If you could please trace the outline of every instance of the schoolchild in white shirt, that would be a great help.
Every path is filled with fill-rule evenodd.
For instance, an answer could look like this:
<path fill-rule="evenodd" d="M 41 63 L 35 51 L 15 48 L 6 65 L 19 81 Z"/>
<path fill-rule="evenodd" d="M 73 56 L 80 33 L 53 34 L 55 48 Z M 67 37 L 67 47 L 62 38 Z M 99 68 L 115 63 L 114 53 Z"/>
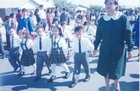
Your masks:
<path fill-rule="evenodd" d="M 29 30 L 23 30 L 25 29 L 21 30 L 20 30 L 19 34 L 21 39 L 20 46 L 20 52 L 21 58 L 20 56 L 21 60 L 21 70 L 19 74 L 17 75 L 19 76 L 23 76 L 25 74 L 25 70 L 24 67 L 27 66 L 31 66 L 32 64 L 33 68 L 33 72 L 30 74 L 33 75 L 35 73 L 36 69 L 35 60 L 34 56 L 33 49 L 34 44 L 32 38 L 31 40 L 31 36 L 28 31 Z"/>
<path fill-rule="evenodd" d="M 65 69 L 66 73 L 64 77 L 64 78 L 68 78 L 70 74 L 70 71 L 68 67 L 65 62 L 66 62 L 67 58 L 67 48 L 68 48 L 65 40 L 62 36 L 61 38 L 62 35 L 61 30 L 61 28 L 60 28 L 56 26 L 55 26 L 52 31 L 53 31 L 53 35 L 50 39 L 50 44 L 49 42 L 50 48 L 50 60 L 49 60 L 51 65 L 52 71 L 52 75 L 50 79 L 49 78 L 49 82 L 53 82 L 56 78 L 56 74 L 55 71 L 56 71 L 55 69 L 57 64 L 59 64 Z"/>
<path fill-rule="evenodd" d="M 63 36 L 65 39 L 69 49 L 71 46 L 70 44 L 72 40 L 72 34 L 66 27 L 66 22 L 62 22 L 64 23 L 61 23 L 61 28 Z"/>
<path fill-rule="evenodd" d="M 49 38 L 45 35 L 44 30 L 44 28 L 42 27 L 40 27 L 36 29 L 38 30 L 36 31 L 38 36 L 35 38 L 34 43 L 34 54 L 38 55 L 37 56 L 36 61 L 36 66 L 37 66 L 36 70 L 36 74 L 35 81 L 37 81 L 41 78 L 41 74 L 43 67 L 44 61 L 47 66 L 49 72 L 46 74 L 50 75 L 51 74 L 51 70 L 48 56 L 49 52 Z"/>
<path fill-rule="evenodd" d="M 93 45 L 89 39 L 83 36 L 83 34 L 84 28 L 82 26 L 78 26 L 74 29 L 75 37 L 73 40 L 72 50 L 72 54 L 70 54 L 70 56 L 74 55 L 74 69 L 72 82 L 69 87 L 71 88 L 75 86 L 78 82 L 81 68 L 81 64 L 84 68 L 86 76 L 85 77 L 84 82 L 87 82 L 90 78 L 90 73 L 89 64 L 88 60 L 89 61 L 88 57 L 88 53 L 86 52 L 91 51 L 95 50 L 94 49 L 94 46 Z"/>
<path fill-rule="evenodd" d="M 10 35 L 10 46 L 9 57 L 8 58 L 10 63 L 14 69 L 13 71 L 15 71 L 13 72 L 19 71 L 20 65 L 21 63 L 19 59 L 19 54 L 20 56 L 19 51 L 20 39 L 18 35 L 17 36 L 16 31 L 14 27 L 10 27 L 9 29 Z"/>

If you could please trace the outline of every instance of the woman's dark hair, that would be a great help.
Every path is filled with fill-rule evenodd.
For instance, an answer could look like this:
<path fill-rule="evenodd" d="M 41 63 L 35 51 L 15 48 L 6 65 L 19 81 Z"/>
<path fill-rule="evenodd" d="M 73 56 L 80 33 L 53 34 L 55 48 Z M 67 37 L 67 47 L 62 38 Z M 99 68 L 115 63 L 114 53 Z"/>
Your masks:
<path fill-rule="evenodd" d="M 111 0 L 116 6 L 117 4 L 118 6 L 116 7 L 116 11 L 120 10 L 119 9 L 119 3 L 118 0 Z M 105 0 L 104 4 L 105 4 L 110 1 L 110 0 Z"/>

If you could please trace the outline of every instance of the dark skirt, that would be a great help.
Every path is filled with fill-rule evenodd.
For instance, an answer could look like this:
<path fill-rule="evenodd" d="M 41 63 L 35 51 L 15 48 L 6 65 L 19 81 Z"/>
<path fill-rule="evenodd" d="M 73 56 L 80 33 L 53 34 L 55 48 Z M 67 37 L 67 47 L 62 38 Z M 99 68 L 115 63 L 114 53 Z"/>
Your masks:
<path fill-rule="evenodd" d="M 49 60 L 50 64 L 56 64 L 65 63 L 66 61 L 65 55 L 64 54 L 62 50 L 62 48 L 52 48 L 51 50 L 50 59 Z"/>
<path fill-rule="evenodd" d="M 21 65 L 25 66 L 29 66 L 34 64 L 35 62 L 34 53 L 33 55 L 33 50 L 31 49 L 26 49 L 28 50 L 23 50 L 22 56 L 21 59 Z"/>

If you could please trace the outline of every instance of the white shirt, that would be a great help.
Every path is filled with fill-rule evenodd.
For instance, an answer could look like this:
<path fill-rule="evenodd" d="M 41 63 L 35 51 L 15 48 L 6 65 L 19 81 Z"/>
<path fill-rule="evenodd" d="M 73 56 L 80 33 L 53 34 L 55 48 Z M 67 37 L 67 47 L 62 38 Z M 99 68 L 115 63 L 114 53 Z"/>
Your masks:
<path fill-rule="evenodd" d="M 21 43 L 24 42 L 22 43 L 25 44 L 25 41 L 26 42 L 26 44 L 26 45 L 27 46 L 23 45 L 23 50 L 22 49 L 21 44 L 20 46 L 20 50 L 19 48 L 20 52 L 22 52 L 20 51 L 26 50 L 26 47 L 27 47 L 29 49 L 34 47 L 34 43 L 31 39 L 27 39 L 27 40 L 27 42 L 26 41 L 26 40 L 26 39 L 24 39 L 21 41 Z"/>
<path fill-rule="evenodd" d="M 63 33 L 65 40 L 67 38 L 71 41 L 72 40 L 72 36 L 71 32 L 66 29 L 64 31 L 61 27 L 62 31 L 62 35 Z"/>
<path fill-rule="evenodd" d="M 31 16 L 30 15 L 32 22 L 33 26 L 35 27 L 37 24 L 37 20 L 35 15 Z"/>
<path fill-rule="evenodd" d="M 85 26 L 85 34 L 86 32 L 85 37 L 86 37 L 90 39 L 92 41 L 96 40 L 95 39 L 95 32 L 92 26 L 87 27 L 89 26 Z"/>
<path fill-rule="evenodd" d="M 13 35 L 13 46 L 14 48 L 19 47 L 20 43 L 21 40 L 17 34 Z M 10 43 L 11 45 L 10 45 L 12 49 L 12 37 L 11 35 L 10 38 Z"/>
<path fill-rule="evenodd" d="M 94 46 L 93 45 L 89 39 L 85 37 L 82 37 L 81 40 L 81 52 L 84 53 L 82 52 L 93 51 L 94 50 Z M 71 56 L 75 54 L 75 53 L 79 53 L 79 39 L 75 37 L 74 36 L 72 47 L 72 53 L 69 55 Z"/>
<path fill-rule="evenodd" d="M 56 39 L 55 39 L 55 36 L 53 36 L 53 42 L 54 42 L 54 39 L 56 40 L 56 44 L 58 42 L 59 47 L 62 47 L 62 50 L 63 50 L 65 56 L 67 56 L 68 52 L 67 49 L 68 49 L 68 47 L 64 38 L 63 37 L 57 36 Z M 49 45 L 50 45 L 50 49 L 49 49 L 51 54 L 51 49 L 53 45 L 52 45 L 52 41 L 50 37 L 50 42 Z M 60 39 L 60 40 L 59 39 Z M 58 41 L 59 41 L 59 42 Z"/>
<path fill-rule="evenodd" d="M 0 16 L 0 24 L 3 24 L 3 21 Z"/>
<path fill-rule="evenodd" d="M 40 50 L 39 45 L 40 41 L 40 37 L 38 36 L 35 38 L 34 43 L 34 49 L 33 47 L 34 53 L 40 52 L 39 51 L 43 51 L 41 52 L 46 51 L 47 51 L 47 54 L 49 54 L 49 46 L 50 48 L 49 42 L 49 38 L 47 36 L 43 35 L 42 37 L 41 35 L 42 48 L 41 50 Z"/>
<path fill-rule="evenodd" d="M 46 19 L 46 12 L 43 10 L 39 10 L 39 13 L 38 13 L 41 19 Z"/>

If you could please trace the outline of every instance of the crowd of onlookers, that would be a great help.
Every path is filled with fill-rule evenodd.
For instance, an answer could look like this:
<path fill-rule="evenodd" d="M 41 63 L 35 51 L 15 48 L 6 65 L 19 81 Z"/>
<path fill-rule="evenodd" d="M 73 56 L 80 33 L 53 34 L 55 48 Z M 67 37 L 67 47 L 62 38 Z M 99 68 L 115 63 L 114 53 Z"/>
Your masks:
<path fill-rule="evenodd" d="M 21 29 L 25 28 L 26 29 L 32 34 L 33 34 L 38 26 L 43 26 L 44 30 L 46 31 L 50 31 L 53 25 L 54 26 L 59 26 L 64 22 L 67 24 L 65 25 L 69 25 L 71 24 L 72 16 L 68 9 L 63 8 L 61 11 L 59 8 L 60 7 L 50 8 L 46 10 L 44 9 L 43 5 L 41 5 L 37 8 L 32 10 L 27 10 L 26 8 L 17 10 L 19 11 L 16 13 L 18 14 L 12 13 L 10 15 L 4 16 L 6 17 L 2 20 L 1 18 L 0 22 L 1 26 L 4 26 L 6 31 L 6 41 L 7 47 L 6 45 L 5 49 L 9 50 L 10 46 L 10 44 L 9 29 L 10 26 L 14 26 L 16 28 L 17 32 L 18 33 Z M 85 32 L 89 35 L 88 38 L 90 38 L 91 41 L 93 41 L 95 36 L 96 31 L 96 27 L 98 24 L 98 20 L 106 13 L 104 10 L 98 11 L 90 10 L 84 11 L 86 10 L 78 10 L 78 11 L 74 13 L 74 17 L 75 23 L 73 27 L 75 27 L 79 25 L 81 25 L 85 27 Z M 121 10 L 121 12 L 127 15 L 131 25 L 134 27 L 135 22 L 138 17 L 138 8 L 134 9 L 131 9 Z M 1 32 L 2 31 L 4 32 L 4 28 L 3 30 L 1 28 Z M 1 47 L 2 50 L 5 48 Z M 5 52 L 2 52 L 2 56 L 3 54 Z M 1 40 L 0 42 L 2 42 L 2 38 Z M 3 36 L 2 33 L 1 36 Z M 90 25 L 90 29 L 89 27 Z M 1 44 L 2 46 L 2 43 Z"/>

